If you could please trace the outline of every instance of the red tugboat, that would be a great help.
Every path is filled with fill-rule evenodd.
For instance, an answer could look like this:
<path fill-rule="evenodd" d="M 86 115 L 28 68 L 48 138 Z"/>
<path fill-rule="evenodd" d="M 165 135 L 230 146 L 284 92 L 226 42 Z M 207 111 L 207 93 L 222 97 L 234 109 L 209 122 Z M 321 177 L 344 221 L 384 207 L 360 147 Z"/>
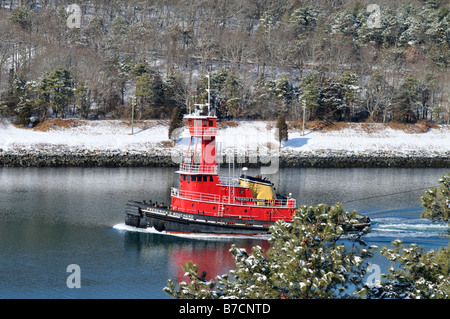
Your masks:
<path fill-rule="evenodd" d="M 180 188 L 171 188 L 171 206 L 163 207 L 151 203 L 131 201 L 127 203 L 125 210 L 125 225 L 141 228 L 153 227 L 158 231 L 164 231 L 168 233 L 189 233 L 251 235 L 268 234 L 270 227 L 277 221 L 290 221 L 297 208 L 296 200 L 290 197 L 275 195 L 272 183 L 264 178 L 247 176 L 243 174 L 237 179 L 230 176 L 220 177 L 216 155 L 217 117 L 210 114 L 208 102 L 208 115 L 202 115 L 198 112 L 187 115 L 190 137 L 190 143 L 184 160 L 176 172 L 180 177 Z M 365 223 L 360 224 L 361 228 L 367 225 L 367 219 Z"/>
<path fill-rule="evenodd" d="M 272 183 L 266 179 L 242 175 L 236 183 L 230 176 L 220 178 L 216 156 L 217 117 L 209 115 L 186 115 L 189 124 L 190 141 L 186 156 L 178 171 L 180 178 L 180 188 L 171 188 L 171 205 L 167 207 L 156 207 L 150 203 L 129 201 L 125 209 L 126 217 L 125 221 L 127 225 L 143 228 L 151 226 L 160 231 L 184 233 L 204 233 L 254 235 L 268 233 L 270 226 L 277 220 L 289 221 L 296 210 L 296 200 L 288 197 L 277 198 L 274 193 Z M 194 160 L 199 156 L 199 161 Z"/>

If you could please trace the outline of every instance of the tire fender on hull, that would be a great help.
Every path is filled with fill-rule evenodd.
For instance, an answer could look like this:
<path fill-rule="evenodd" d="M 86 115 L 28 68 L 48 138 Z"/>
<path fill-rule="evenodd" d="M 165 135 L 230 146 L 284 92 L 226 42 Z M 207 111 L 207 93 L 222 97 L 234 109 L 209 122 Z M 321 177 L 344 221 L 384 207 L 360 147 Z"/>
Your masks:
<path fill-rule="evenodd" d="M 153 226 L 157 231 L 161 232 L 165 230 L 165 226 L 163 221 L 157 220 L 153 220 Z"/>
<path fill-rule="evenodd" d="M 127 205 L 126 210 L 125 208 L 126 215 L 125 220 L 125 224 L 131 226 L 144 229 L 147 228 L 147 223 L 148 225 L 147 219 L 145 215 L 145 213 L 143 213 L 139 207 L 135 206 Z"/>

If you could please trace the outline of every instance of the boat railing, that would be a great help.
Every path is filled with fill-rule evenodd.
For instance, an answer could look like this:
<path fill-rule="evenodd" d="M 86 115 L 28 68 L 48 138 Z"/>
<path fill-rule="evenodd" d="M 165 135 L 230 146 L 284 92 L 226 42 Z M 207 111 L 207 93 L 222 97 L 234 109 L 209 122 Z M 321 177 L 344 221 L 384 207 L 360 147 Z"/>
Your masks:
<path fill-rule="evenodd" d="M 186 162 L 180 164 L 179 171 L 185 173 L 198 173 L 213 174 L 217 174 L 218 170 L 217 165 L 198 164 L 194 164 Z"/>
<path fill-rule="evenodd" d="M 217 134 L 217 129 L 216 127 L 212 127 L 192 126 L 193 127 L 189 127 L 189 131 L 192 136 L 216 136 Z"/>
<path fill-rule="evenodd" d="M 217 195 L 199 192 L 187 191 L 182 191 L 178 189 L 174 188 L 171 189 L 172 196 L 180 197 L 180 198 L 193 200 L 200 201 L 213 202 L 217 203 L 220 202 L 220 195 Z"/>
<path fill-rule="evenodd" d="M 220 180 L 222 186 L 238 186 L 239 184 L 239 179 L 238 177 L 228 176 L 221 176 L 223 175 L 219 176 Z"/>
<path fill-rule="evenodd" d="M 273 199 L 267 200 L 263 199 L 247 198 L 230 196 L 223 196 L 207 193 L 180 190 L 176 188 L 171 188 L 171 195 L 177 197 L 184 199 L 214 203 L 223 205 L 224 204 L 233 204 L 246 206 L 263 207 L 292 208 L 296 208 L 296 200 L 291 198 L 283 199 Z"/>

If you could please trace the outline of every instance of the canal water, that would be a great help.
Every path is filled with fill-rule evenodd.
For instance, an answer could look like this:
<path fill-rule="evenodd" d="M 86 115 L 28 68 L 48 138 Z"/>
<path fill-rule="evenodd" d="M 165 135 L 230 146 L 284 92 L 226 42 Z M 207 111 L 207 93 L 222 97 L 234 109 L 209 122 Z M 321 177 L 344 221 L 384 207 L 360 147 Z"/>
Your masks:
<path fill-rule="evenodd" d="M 256 244 L 268 248 L 267 240 L 224 237 L 196 236 L 178 237 L 156 233 L 153 229 L 137 231 L 124 225 L 123 208 L 128 199 L 147 200 L 170 203 L 170 186 L 176 185 L 176 175 L 172 168 L 0 168 L 0 298 L 170 298 L 162 290 L 169 278 L 179 281 L 184 280 L 181 266 L 191 259 L 210 276 L 225 273 L 235 265 L 228 251 L 232 243 L 249 249 Z M 448 169 L 283 169 L 270 177 L 279 193 L 292 193 L 299 205 L 342 202 L 347 210 L 356 210 L 372 218 L 372 231 L 363 237 L 368 244 L 383 247 L 398 237 L 406 243 L 415 243 L 430 249 L 448 245 L 448 240 L 439 236 L 447 230 L 446 224 L 435 224 L 419 218 L 421 212 L 420 199 L 426 188 L 437 185 L 438 180 Z M 70 265 L 78 265 L 80 288 L 69 288 L 74 273 Z M 384 257 L 376 255 L 371 260 L 385 270 L 388 264 Z M 258 174 L 257 170 L 249 170 L 249 174 Z"/>

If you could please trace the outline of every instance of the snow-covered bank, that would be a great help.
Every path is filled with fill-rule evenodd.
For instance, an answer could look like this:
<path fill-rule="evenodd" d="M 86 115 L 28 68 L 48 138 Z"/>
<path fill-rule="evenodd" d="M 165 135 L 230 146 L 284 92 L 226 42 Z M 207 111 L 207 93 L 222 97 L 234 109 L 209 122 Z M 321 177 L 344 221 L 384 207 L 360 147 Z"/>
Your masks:
<path fill-rule="evenodd" d="M 230 155 L 241 156 L 241 160 L 250 164 L 259 164 L 264 156 L 279 156 L 281 166 L 354 167 L 394 166 L 411 167 L 450 167 L 450 130 L 446 128 L 433 128 L 424 133 L 410 133 L 380 125 L 365 126 L 357 124 L 338 130 L 305 131 L 305 135 L 298 129 L 289 130 L 289 140 L 283 143 L 282 148 L 278 149 L 273 122 L 255 121 L 257 122 L 239 122 L 235 125 L 223 124 L 218 133 L 217 142 L 219 155 Z M 71 121 L 69 125 L 49 124 L 44 131 L 20 128 L 4 121 L 0 122 L 0 166 L 175 166 L 178 160 L 177 156 L 184 153 L 189 141 L 187 129 L 183 129 L 181 137 L 173 148 L 168 140 L 168 121 L 141 121 L 135 125 L 132 136 L 130 122 L 112 121 Z"/>

